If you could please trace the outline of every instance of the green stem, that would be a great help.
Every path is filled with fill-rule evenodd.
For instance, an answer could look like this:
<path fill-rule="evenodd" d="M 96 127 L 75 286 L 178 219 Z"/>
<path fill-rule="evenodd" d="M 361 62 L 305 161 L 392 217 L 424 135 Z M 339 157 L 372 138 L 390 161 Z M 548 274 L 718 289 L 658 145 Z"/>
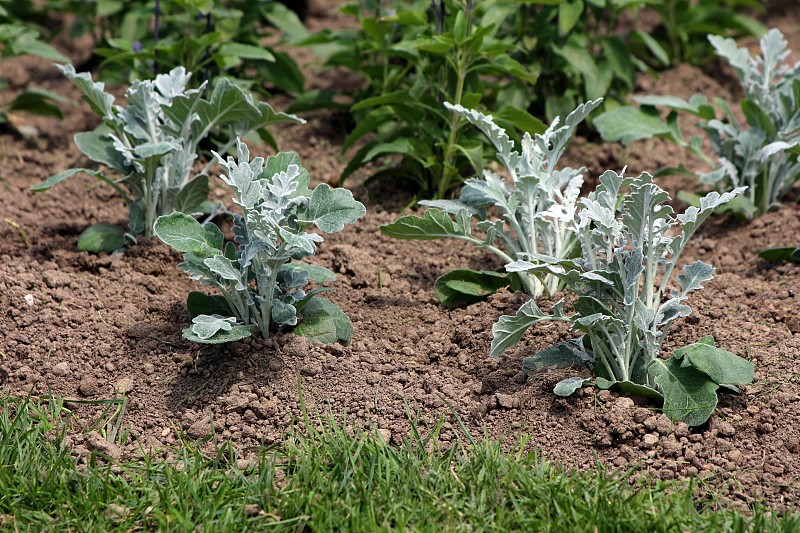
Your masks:
<path fill-rule="evenodd" d="M 455 156 L 457 152 L 456 145 L 460 122 L 460 118 L 454 112 L 450 118 L 450 131 L 448 141 L 445 147 L 442 174 L 439 184 L 439 188 L 437 198 L 445 198 L 451 187 L 452 182 L 457 171 L 454 164 Z M 453 104 L 461 105 L 465 80 L 470 59 L 467 46 L 462 44 L 457 52 L 458 58 L 456 76 L 456 87 Z M 466 24 L 466 35 L 465 42 L 469 41 L 471 30 L 472 1 L 468 1 L 465 6 Z"/>
<path fill-rule="evenodd" d="M 448 141 L 444 151 L 445 158 L 443 164 L 442 177 L 439 183 L 439 188 L 437 198 L 445 198 L 449 190 L 455 169 L 454 161 L 456 151 L 455 147 L 459 126 L 460 119 L 454 112 L 450 119 L 450 129 Z M 459 52 L 460 59 L 459 64 L 460 72 L 457 72 L 457 82 L 454 100 L 454 105 L 460 105 L 462 99 L 464 82 L 465 80 L 463 54 Z"/>

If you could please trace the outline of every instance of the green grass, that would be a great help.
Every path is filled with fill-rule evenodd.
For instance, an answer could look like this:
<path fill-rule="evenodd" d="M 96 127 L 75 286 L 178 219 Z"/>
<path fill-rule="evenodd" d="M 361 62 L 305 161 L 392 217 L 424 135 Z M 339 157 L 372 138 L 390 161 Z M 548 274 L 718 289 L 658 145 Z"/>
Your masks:
<path fill-rule="evenodd" d="M 796 516 L 777 517 L 758 507 L 747 518 L 731 510 L 703 510 L 689 484 L 630 484 L 629 473 L 610 473 L 601 467 L 589 472 L 573 472 L 526 453 L 505 454 L 495 442 L 483 441 L 428 453 L 437 431 L 424 437 L 416 433 L 404 447 L 389 447 L 377 436 L 362 432 L 353 437 L 339 424 L 327 420 L 323 429 L 301 422 L 307 435 L 289 434 L 279 447 L 260 451 L 258 464 L 243 471 L 236 467 L 237 457 L 230 448 L 212 457 L 187 444 L 177 451 L 180 461 L 155 460 L 112 466 L 96 460 L 93 466 L 79 468 L 62 442 L 66 412 L 58 400 L 0 399 L 0 529 L 11 531 L 120 531 L 143 530 L 184 531 L 422 531 L 542 531 L 565 532 L 800 531 L 800 519 Z M 111 504 L 121 506 L 121 514 L 108 510 Z"/>

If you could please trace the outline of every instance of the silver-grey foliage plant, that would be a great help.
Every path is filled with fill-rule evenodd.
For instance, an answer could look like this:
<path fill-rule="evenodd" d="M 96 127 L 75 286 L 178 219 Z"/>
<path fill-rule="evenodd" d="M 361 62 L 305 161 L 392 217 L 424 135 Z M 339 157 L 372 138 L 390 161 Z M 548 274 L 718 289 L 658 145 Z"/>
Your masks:
<path fill-rule="evenodd" d="M 521 151 L 517 151 L 513 142 L 502 128 L 495 124 L 491 116 L 446 103 L 446 107 L 479 128 L 493 143 L 497 151 L 497 159 L 503 165 L 510 180 L 489 169 L 483 169 L 483 177 L 466 180 L 458 200 L 421 201 L 421 205 L 430 207 L 422 217 L 408 215 L 380 228 L 383 233 L 397 238 L 427 240 L 442 238 L 457 238 L 489 250 L 508 263 L 530 255 L 542 255 L 558 259 L 569 257 L 578 242 L 568 228 L 576 212 L 578 198 L 584 179 L 585 168 L 558 168 L 558 162 L 576 128 L 603 100 L 599 99 L 578 106 L 562 123 L 557 117 L 544 133 L 532 136 L 526 132 L 521 143 Z M 475 290 L 485 293 L 499 286 L 489 287 L 495 280 L 487 274 L 468 271 L 455 271 L 456 275 L 447 274 L 437 281 L 437 293 L 444 304 L 454 292 Z M 544 293 L 551 296 L 558 288 L 559 279 L 546 271 L 529 272 L 519 271 L 520 284 L 534 298 Z M 477 220 L 476 230 L 483 232 L 484 236 L 473 235 L 470 219 Z"/>
<path fill-rule="evenodd" d="M 695 425 L 707 419 L 716 404 L 716 389 L 721 385 L 745 384 L 752 380 L 752 364 L 731 353 L 715 348 L 709 338 L 685 348 L 666 360 L 660 359 L 660 349 L 670 324 L 678 318 L 689 316 L 691 309 L 686 303 L 688 295 L 713 277 L 714 268 L 700 260 L 684 266 L 681 273 L 673 276 L 685 245 L 698 227 L 713 211 L 743 193 L 743 186 L 722 194 L 711 192 L 699 201 L 699 207 L 689 207 L 683 214 L 673 215 L 669 194 L 655 184 L 648 173 L 632 179 L 607 170 L 600 179 L 600 186 L 588 197 L 580 200 L 580 206 L 569 228 L 580 245 L 580 256 L 573 259 L 559 259 L 537 255 L 505 265 L 509 272 L 545 272 L 561 280 L 567 289 L 577 296 L 572 315 L 565 313 L 562 300 L 555 304 L 551 314 L 544 313 L 533 300 L 526 302 L 514 316 L 503 316 L 493 327 L 492 355 L 498 355 L 516 343 L 531 325 L 546 320 L 565 321 L 582 334 L 580 338 L 548 349 L 524 360 L 525 368 L 536 369 L 559 362 L 586 364 L 598 375 L 596 385 L 664 399 L 664 411 L 671 417 Z M 556 386 L 556 394 L 569 395 L 589 380 L 569 378 Z"/>
<path fill-rule="evenodd" d="M 266 102 L 255 102 L 251 96 L 225 78 L 220 78 L 210 91 L 204 82 L 198 89 L 187 89 L 191 75 L 181 66 L 152 80 L 134 81 L 125 94 L 128 103 L 127 108 L 114 104 L 114 96 L 106 92 L 103 83 L 93 81 L 89 73 L 77 73 L 72 65 L 56 65 L 63 74 L 76 84 L 93 111 L 104 120 L 95 131 L 79 133 L 75 136 L 76 145 L 89 159 L 105 165 L 121 174 L 120 179 L 111 179 L 101 171 L 82 168 L 74 168 L 54 176 L 34 187 L 33 191 L 44 191 L 75 174 L 89 174 L 112 186 L 129 205 L 129 232 L 132 237 L 143 233 L 146 238 L 151 238 L 153 224 L 159 215 L 166 215 L 176 210 L 191 213 L 207 211 L 208 184 L 207 167 L 195 173 L 199 144 L 212 133 L 221 135 L 224 140 L 223 153 L 233 146 L 237 137 L 279 121 L 304 122 L 292 115 L 277 112 Z"/>
<path fill-rule="evenodd" d="M 316 295 L 326 288 L 304 289 L 310 280 L 320 283 L 334 280 L 333 273 L 322 267 L 296 262 L 315 253 L 317 243 L 324 241 L 319 234 L 306 231 L 313 226 L 326 233 L 338 232 L 364 215 L 365 207 L 345 188 L 332 189 L 324 183 L 309 191 L 309 176 L 295 153 L 281 153 L 267 158 L 257 157 L 251 160 L 247 146 L 241 140 L 237 145 L 238 160 L 214 154 L 227 173 L 220 177 L 236 192 L 235 202 L 243 213 L 234 215 L 233 226 L 235 241 L 223 245 L 223 233 L 212 223 L 201 224 L 191 216 L 178 212 L 159 217 L 155 224 L 155 233 L 164 242 L 184 254 L 184 261 L 178 266 L 193 278 L 218 289 L 222 296 L 191 293 L 187 304 L 194 323 L 183 331 L 185 338 L 202 343 L 219 343 L 233 341 L 249 336 L 256 327 L 264 337 L 269 337 L 271 326 L 282 328 L 295 327 L 296 333 L 326 342 L 349 339 L 352 333 L 351 322 L 335 304 Z"/>
<path fill-rule="evenodd" d="M 712 35 L 708 37 L 717 54 L 731 66 L 738 77 L 745 95 L 740 104 L 746 123 L 742 123 L 732 112 L 729 103 L 719 98 L 714 100 L 723 113 L 721 118 L 716 117 L 717 112 L 704 95 L 694 95 L 688 102 L 673 96 L 646 96 L 635 98 L 642 106 L 638 109 L 623 107 L 607 112 L 596 119 L 595 124 L 605 140 L 629 142 L 654 136 L 662 136 L 690 150 L 705 160 L 714 170 L 700 174 L 701 181 L 724 193 L 742 185 L 748 187 L 747 192 L 722 209 L 747 218 L 762 214 L 774 207 L 800 177 L 800 62 L 790 65 L 785 63 L 790 53 L 786 40 L 779 30 L 773 28 L 760 39 L 761 55 L 751 55 L 747 49 L 738 47 L 733 39 Z M 698 123 L 706 132 L 717 160 L 705 155 L 700 137 L 685 141 L 678 126 L 678 112 L 691 113 L 702 120 Z M 656 107 L 671 109 L 666 121 L 662 120 Z"/>

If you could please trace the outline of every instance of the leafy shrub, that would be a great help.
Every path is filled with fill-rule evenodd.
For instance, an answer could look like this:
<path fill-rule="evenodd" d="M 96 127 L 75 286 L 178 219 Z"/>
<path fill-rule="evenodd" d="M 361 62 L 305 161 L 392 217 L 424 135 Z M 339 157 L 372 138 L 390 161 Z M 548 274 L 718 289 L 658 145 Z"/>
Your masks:
<path fill-rule="evenodd" d="M 19 17 L 12 9 L 18 6 L 9 5 L 7 10 L 5 0 L 0 0 L 0 62 L 9 58 L 26 55 L 34 55 L 57 61 L 68 61 L 69 59 L 43 40 L 38 28 Z M 0 105 L 0 127 L 10 124 L 11 120 L 9 114 L 20 112 L 63 118 L 57 103 L 65 99 L 50 91 L 30 86 L 23 91 L 9 102 Z M 12 125 L 22 135 L 35 134 L 36 130 L 29 126 L 19 125 Z M 4 91 L 7 86 L 7 82 L 0 78 L 0 91 Z"/>
<path fill-rule="evenodd" d="M 668 194 L 654 183 L 648 173 L 631 180 L 608 170 L 600 179 L 600 185 L 588 198 L 584 198 L 570 228 L 580 245 L 580 256 L 574 259 L 560 259 L 538 256 L 532 261 L 521 259 L 505 266 L 508 272 L 544 272 L 556 277 L 576 296 L 573 316 L 564 312 L 562 299 L 554 305 L 552 315 L 542 312 L 534 300 L 527 301 L 514 316 L 502 316 L 493 327 L 491 354 L 497 356 L 518 342 L 530 325 L 546 320 L 565 321 L 582 334 L 577 340 L 564 342 L 525 359 L 524 367 L 529 370 L 550 366 L 587 365 L 597 374 L 596 385 L 664 400 L 664 412 L 673 420 L 684 420 L 690 425 L 697 425 L 707 420 L 717 403 L 716 391 L 721 386 L 746 384 L 753 380 L 753 365 L 731 353 L 715 348 L 710 338 L 676 351 L 670 359 L 662 360 L 659 356 L 666 332 L 674 320 L 690 315 L 692 309 L 685 303 L 690 292 L 700 289 L 713 277 L 714 268 L 700 260 L 683 267 L 683 272 L 674 277 L 680 290 L 670 290 L 674 272 L 686 243 L 713 210 L 743 193 L 744 187 L 722 194 L 713 191 L 701 199 L 699 207 L 690 207 L 682 214 L 673 217 Z M 556 385 L 555 394 L 569 395 L 590 380 L 569 378 Z"/>
<path fill-rule="evenodd" d="M 74 142 L 85 156 L 120 173 L 124 177 L 113 181 L 101 171 L 74 167 L 31 188 L 35 191 L 45 191 L 75 174 L 88 174 L 112 186 L 129 206 L 129 233 L 133 236 L 141 234 L 150 239 L 155 218 L 177 210 L 192 213 L 209 212 L 207 167 L 199 172 L 194 172 L 199 143 L 214 132 L 224 138 L 223 153 L 234 145 L 236 137 L 280 121 L 303 122 L 294 116 L 276 112 L 268 103 L 254 101 L 251 96 L 224 78 L 219 80 L 206 98 L 206 82 L 197 89 L 186 88 L 191 75 L 178 66 L 168 74 L 160 74 L 153 80 L 135 81 L 125 93 L 128 107 L 114 105 L 114 96 L 105 92 L 103 83 L 93 82 L 89 73 L 77 73 L 71 65 L 58 67 L 80 89 L 93 111 L 104 120 L 95 131 L 78 133 Z M 108 225 L 87 230 L 101 235 L 100 244 L 89 251 L 111 250 L 121 247 L 124 242 L 120 230 Z"/>
<path fill-rule="evenodd" d="M 259 25 L 265 16 L 274 12 L 278 20 L 292 19 L 288 22 L 301 25 L 294 15 L 277 3 L 240 2 L 242 9 L 236 9 L 213 0 L 173 1 L 162 2 L 153 9 L 140 11 L 138 23 L 129 25 L 126 35 L 115 35 L 105 40 L 105 46 L 98 47 L 94 52 L 104 59 L 100 66 L 103 80 L 122 81 L 150 78 L 154 73 L 165 72 L 182 65 L 189 71 L 202 74 L 202 79 L 213 82 L 220 77 L 235 79 L 238 86 L 254 89 L 258 86 L 252 76 L 243 74 L 246 67 L 256 69 L 258 81 L 271 81 L 279 88 L 292 92 L 303 91 L 304 80 L 299 68 L 287 55 L 263 46 L 259 42 L 262 36 Z M 155 33 L 150 27 L 155 24 Z"/>
<path fill-rule="evenodd" d="M 716 105 L 724 111 L 720 120 L 705 96 L 695 95 L 687 102 L 679 98 L 666 96 L 650 96 L 635 98 L 642 105 L 639 109 L 624 106 L 599 116 L 594 122 L 605 140 L 627 142 L 655 136 L 664 137 L 700 156 L 716 169 L 699 175 L 702 181 L 720 191 L 728 191 L 740 186 L 748 186 L 748 193 L 725 208 L 742 217 L 750 218 L 763 214 L 776 205 L 800 177 L 800 62 L 791 67 L 783 64 L 789 53 L 786 41 L 778 29 L 771 29 L 760 41 L 761 55 L 751 57 L 746 49 L 737 47 L 734 40 L 708 36 L 718 55 L 733 68 L 746 95 L 740 104 L 747 125 L 739 123 L 727 102 L 715 98 Z M 716 163 L 702 151 L 700 138 L 696 137 L 687 142 L 681 134 L 678 125 L 678 112 L 687 112 L 701 118 L 700 126 L 706 131 L 717 159 Z M 671 110 L 665 122 L 659 115 L 656 106 L 664 107 Z"/>
<path fill-rule="evenodd" d="M 389 177 L 409 182 L 416 188 L 418 198 L 445 198 L 454 192 L 469 172 L 482 167 L 486 158 L 483 153 L 484 143 L 471 132 L 464 130 L 465 122 L 456 115 L 449 114 L 441 107 L 444 101 L 472 108 L 482 106 L 497 108 L 497 89 L 512 78 L 526 84 L 535 83 L 536 75 L 511 58 L 512 43 L 497 38 L 495 24 L 485 19 L 476 2 L 468 1 L 412 1 L 408 7 L 398 7 L 396 11 L 365 14 L 358 6 L 350 6 L 347 11 L 360 17 L 361 30 L 325 31 L 306 40 L 304 44 L 315 45 L 328 51 L 327 67 L 345 67 L 362 75 L 367 87 L 353 96 L 356 103 L 349 108 L 356 125 L 343 143 L 343 151 L 347 152 L 363 139 L 368 139 L 351 157 L 341 177 L 345 179 L 356 170 L 372 162 L 389 159 L 389 163 L 371 176 L 373 180 Z M 512 125 L 528 131 L 543 131 L 541 122 L 520 109 L 503 105 L 494 116 L 510 129 Z M 312 94 L 300 99 L 291 110 L 331 104 L 330 95 Z"/>
<path fill-rule="evenodd" d="M 429 208 L 423 217 L 405 216 L 391 224 L 382 226 L 381 232 L 394 238 L 425 240 L 444 238 L 461 239 L 492 252 L 508 264 L 520 257 L 545 256 L 558 259 L 570 257 L 577 243 L 568 226 L 574 216 L 585 169 L 557 168 L 557 164 L 578 124 L 600 105 L 601 99 L 578 106 L 562 123 L 557 117 L 544 133 L 532 136 L 526 132 L 521 144 L 522 152 L 516 152 L 514 144 L 504 130 L 494 123 L 491 117 L 458 105 L 444 104 L 455 114 L 475 125 L 491 140 L 497 151 L 497 158 L 504 166 L 510 178 L 510 183 L 490 169 L 484 169 L 483 177 L 466 180 L 458 200 L 440 200 L 419 202 Z M 469 270 L 455 270 L 436 280 L 435 288 L 438 297 L 446 307 L 461 303 L 470 303 L 486 297 L 501 287 L 521 285 L 528 294 L 537 297 L 543 292 L 552 295 L 558 287 L 558 278 L 546 273 L 540 277 L 523 272 L 508 276 L 492 272 L 477 272 Z M 473 217 L 477 222 L 477 229 L 486 236 L 473 236 L 471 224 Z M 500 218 L 489 218 L 493 212 Z"/>
<path fill-rule="evenodd" d="M 745 13 L 746 10 L 761 12 L 765 10 L 762 2 L 755 0 L 649 0 L 642 2 L 648 10 L 655 11 L 659 16 L 661 24 L 653 31 L 652 39 L 664 50 L 665 56 L 670 58 L 670 64 L 685 62 L 697 65 L 705 64 L 713 57 L 713 50 L 707 45 L 706 36 L 709 32 L 717 35 L 735 38 L 762 35 L 767 31 L 760 22 Z"/>
<path fill-rule="evenodd" d="M 704 63 L 712 56 L 712 49 L 704 39 L 708 32 L 729 36 L 760 35 L 766 31 L 758 21 L 742 13 L 744 9 L 763 9 L 757 0 L 599 0 L 569 0 L 554 2 L 520 2 L 513 0 L 493 0 L 477 4 L 486 14 L 483 18 L 498 25 L 497 38 L 514 45 L 511 56 L 538 76 L 536 84 L 530 88 L 513 80 L 500 89 L 498 100 L 526 109 L 536 116 L 546 116 L 550 121 L 556 116 L 564 116 L 581 102 L 603 98 L 607 108 L 616 107 L 635 86 L 636 71 L 659 70 L 681 62 Z M 658 22 L 654 28 L 645 28 L 639 22 L 639 12 L 649 12 Z"/>
<path fill-rule="evenodd" d="M 269 0 L 132 0 L 88 1 L 84 0 L 47 0 L 29 8 L 27 15 L 32 21 L 52 17 L 54 24 L 69 20 L 69 31 L 72 37 L 90 34 L 96 43 L 93 53 L 79 69 L 95 71 L 100 81 L 111 84 L 127 83 L 165 73 L 180 65 L 197 76 L 190 88 L 196 88 L 204 79 L 213 85 L 220 76 L 235 80 L 237 85 L 258 92 L 265 81 L 284 91 L 295 93 L 303 91 L 304 79 L 295 62 L 286 54 L 261 45 L 261 38 L 268 34 L 264 29 L 267 21 L 278 27 L 295 29 L 303 27 L 296 15 L 278 2 Z M 248 69 L 255 69 L 256 77 L 244 73 Z"/>
<path fill-rule="evenodd" d="M 353 327 L 344 313 L 333 303 L 315 295 L 327 289 L 321 288 L 306 292 L 304 288 L 310 280 L 321 283 L 334 280 L 333 273 L 322 267 L 292 262 L 314 254 L 318 243 L 324 240 L 319 234 L 306 232 L 312 225 L 324 232 L 338 232 L 364 215 L 366 209 L 345 189 L 332 189 L 324 183 L 309 191 L 309 175 L 301 166 L 296 153 L 282 153 L 266 158 L 256 157 L 251 162 L 248 147 L 239 140 L 237 147 L 238 161 L 215 154 L 228 174 L 220 176 L 236 193 L 235 203 L 242 209 L 242 215 L 234 215 L 234 242 L 223 243 L 223 233 L 212 223 L 201 224 L 191 216 L 180 212 L 160 217 L 155 223 L 155 232 L 161 240 L 184 254 L 184 262 L 178 266 L 193 278 L 218 289 L 222 296 L 210 296 L 197 292 L 189 294 L 188 305 L 193 324 L 182 333 L 188 340 L 204 343 L 224 343 L 248 337 L 255 326 L 265 338 L 269 336 L 271 327 L 295 327 L 295 333 L 327 342 L 350 339 Z"/>

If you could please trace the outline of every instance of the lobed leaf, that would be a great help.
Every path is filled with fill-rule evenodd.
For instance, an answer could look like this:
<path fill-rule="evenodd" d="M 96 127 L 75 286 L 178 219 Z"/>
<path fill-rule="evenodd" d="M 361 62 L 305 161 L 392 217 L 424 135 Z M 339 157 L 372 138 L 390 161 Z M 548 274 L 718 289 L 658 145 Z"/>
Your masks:
<path fill-rule="evenodd" d="M 492 332 L 493 338 L 491 343 L 490 356 L 496 357 L 500 355 L 519 341 L 530 326 L 541 320 L 562 320 L 565 318 L 557 312 L 553 315 L 544 314 L 534 300 L 530 300 L 522 305 L 514 316 L 506 315 L 501 316 L 492 328 Z M 557 311 L 559 308 L 560 301 L 556 306 Z"/>
<path fill-rule="evenodd" d="M 351 224 L 355 222 L 365 214 L 366 210 L 363 204 L 353 199 L 352 192 L 344 188 L 332 189 L 326 184 L 320 184 L 313 191 L 306 211 L 299 221 L 303 223 L 312 223 L 325 232 L 329 233 L 342 231 L 345 224 Z"/>
<path fill-rule="evenodd" d="M 684 273 L 677 276 L 677 279 L 683 294 L 703 288 L 702 283 L 713 279 L 713 275 L 715 268 L 710 265 L 698 260 L 691 264 L 683 267 Z"/>

